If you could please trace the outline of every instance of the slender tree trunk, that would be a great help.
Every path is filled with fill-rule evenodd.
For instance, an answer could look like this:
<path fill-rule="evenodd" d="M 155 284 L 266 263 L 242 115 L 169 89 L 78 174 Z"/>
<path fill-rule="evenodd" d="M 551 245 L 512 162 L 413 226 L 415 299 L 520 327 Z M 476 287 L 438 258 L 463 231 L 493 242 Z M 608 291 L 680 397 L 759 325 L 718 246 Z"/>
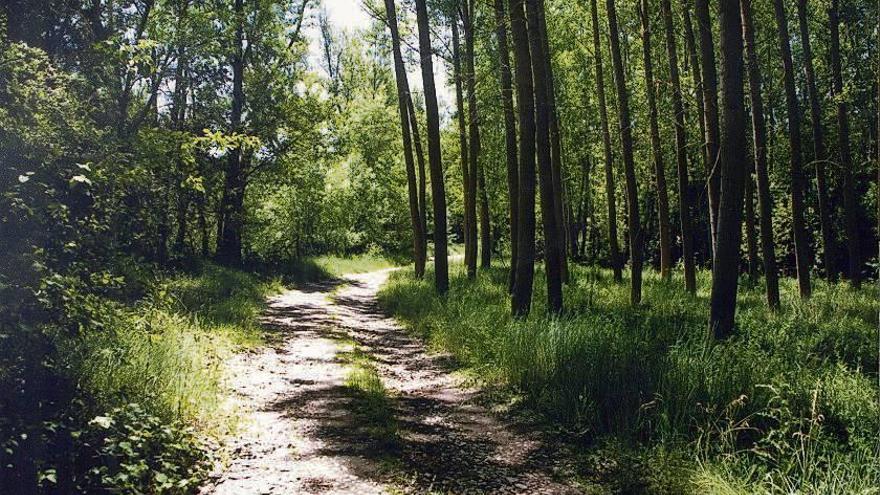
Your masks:
<path fill-rule="evenodd" d="M 198 199 L 198 225 L 201 236 L 201 247 L 200 251 L 203 258 L 207 258 L 210 252 L 209 241 L 210 243 L 210 238 L 206 215 L 207 199 L 203 192 Z"/>
<path fill-rule="evenodd" d="M 511 31 L 514 49 L 515 75 L 519 121 L 519 169 L 518 254 L 515 266 L 515 282 L 512 295 L 512 313 L 518 317 L 526 317 L 530 311 L 534 277 L 535 237 L 535 146 L 535 111 L 531 64 L 527 26 L 524 9 L 524 0 L 509 0 Z"/>
<path fill-rule="evenodd" d="M 446 200 L 440 143 L 439 112 L 435 86 L 428 14 L 426 0 L 416 0 L 416 8 L 419 37 L 419 48 L 426 110 L 428 145 L 434 219 L 434 239 L 435 289 L 441 295 L 448 291 L 448 263 L 446 205 Z"/>
<path fill-rule="evenodd" d="M 464 103 L 463 76 L 461 65 L 460 44 L 460 39 L 458 23 L 458 12 L 457 7 L 452 17 L 453 73 L 456 95 L 456 102 L 460 149 L 460 156 L 462 180 L 462 191 L 463 213 L 464 258 L 469 279 L 476 275 L 476 261 L 472 254 L 472 244 L 474 247 L 476 241 L 471 235 L 472 228 L 470 182 L 468 132 Z"/>
<path fill-rule="evenodd" d="M 602 129 L 605 181 L 605 187 L 607 199 L 608 217 L 608 227 L 610 263 L 614 276 L 614 280 L 618 282 L 622 281 L 621 257 L 618 239 L 616 205 L 616 191 L 611 140 L 604 80 L 604 73 L 600 40 L 600 29 L 598 21 L 597 0 L 590 0 L 591 12 L 593 27 L 593 45 L 595 61 L 595 73 L 599 103 L 600 123 Z"/>
<path fill-rule="evenodd" d="M 407 93 L 407 103 L 408 113 L 412 134 L 415 154 L 417 159 L 418 167 L 418 197 L 419 215 L 421 222 L 421 229 L 423 236 L 421 258 L 425 263 L 427 259 L 427 219 L 426 170 L 425 159 L 416 112 L 413 103 L 411 93 Z"/>
<path fill-rule="evenodd" d="M 852 171 L 853 165 L 851 157 L 848 106 L 844 96 L 841 66 L 839 31 L 839 0 L 831 0 L 829 15 L 831 39 L 830 50 L 832 65 L 832 72 L 833 92 L 837 101 L 838 144 L 839 164 L 843 193 L 846 240 L 848 259 L 847 271 L 849 280 L 854 287 L 859 287 L 861 283 L 861 264 L 859 244 L 860 244 L 858 225 L 858 202 L 855 195 L 855 187 Z"/>
<path fill-rule="evenodd" d="M 410 130 L 411 125 L 409 111 L 409 90 L 407 76 L 401 52 L 396 10 L 393 0 L 385 0 L 386 13 L 391 34 L 392 45 L 401 129 L 408 189 L 408 195 L 412 227 L 415 277 L 420 278 L 424 277 L 425 267 L 425 260 L 422 256 L 424 249 L 425 237 L 422 229 L 423 225 L 420 211 L 418 193 L 418 186 L 415 168 Z"/>
<path fill-rule="evenodd" d="M 656 89 L 653 75 L 650 16 L 649 0 L 641 0 L 640 12 L 642 32 L 645 84 L 649 109 L 650 136 L 656 183 L 659 227 L 660 259 L 660 269 L 662 278 L 667 280 L 671 278 L 672 263 L 671 244 L 671 233 L 669 215 L 669 203 L 658 121 L 658 114 L 656 98 Z"/>
<path fill-rule="evenodd" d="M 780 304 L 772 220 L 772 197 L 770 189 L 767 158 L 767 136 L 763 105 L 761 77 L 751 11 L 751 0 L 741 0 L 741 12 L 743 27 L 743 33 L 748 60 L 748 72 L 753 134 L 756 179 L 757 185 L 761 243 L 768 306 L 775 311 Z"/>
<path fill-rule="evenodd" d="M 755 280 L 758 275 L 758 267 L 759 263 L 758 256 L 757 237 L 755 220 L 754 197 L 754 184 L 751 173 L 748 169 L 746 172 L 744 185 L 745 191 L 745 224 L 747 255 L 747 272 L 750 279 Z"/>
<path fill-rule="evenodd" d="M 560 237 L 560 229 L 556 221 L 556 202 L 558 198 L 554 194 L 551 150 L 550 123 L 551 118 L 549 88 L 546 77 L 540 77 L 540 73 L 545 70 L 545 60 L 540 25 L 542 6 L 541 0 L 526 0 L 526 7 L 533 74 L 538 74 L 534 79 L 535 118 L 535 134 L 538 170 L 539 176 L 542 219 L 544 238 L 545 269 L 547 286 L 548 309 L 551 314 L 560 314 L 563 308 L 562 289 L 562 271 L 563 241 Z"/>
<path fill-rule="evenodd" d="M 718 103 L 717 96 L 719 92 L 718 88 L 714 46 L 712 35 L 711 22 L 708 0 L 695 0 L 695 11 L 697 19 L 701 60 L 700 65 L 702 82 L 706 132 L 705 136 L 706 150 L 708 160 L 707 177 L 710 214 L 710 228 L 713 250 L 713 254 L 717 249 L 717 219 L 720 202 L 720 175 L 717 170 L 720 163 L 718 154 L 720 149 L 719 144 L 720 136 Z"/>
<path fill-rule="evenodd" d="M 696 292 L 695 270 L 693 248 L 693 226 L 691 209 L 689 177 L 687 155 L 687 138 L 682 94 L 678 63 L 677 47 L 670 0 L 661 0 L 661 6 L 663 18 L 670 78 L 672 86 L 672 99 L 675 122 L 676 153 L 680 220 L 682 243 L 682 257 L 686 290 L 692 294 Z"/>
<path fill-rule="evenodd" d="M 479 213 L 480 217 L 480 253 L 481 259 L 480 264 L 481 268 L 491 268 L 492 245 L 491 232 L 491 224 L 489 198 L 486 188 L 486 183 L 484 170 L 481 166 L 479 169 L 478 186 L 480 209 Z"/>
<path fill-rule="evenodd" d="M 798 0 L 797 7 L 804 68 L 807 84 L 807 91 L 810 104 L 815 169 L 817 180 L 817 189 L 818 207 L 823 250 L 823 265 L 826 277 L 830 281 L 836 277 L 833 262 L 834 245 L 831 221 L 831 213 L 826 170 L 827 157 L 822 126 L 822 117 L 819 94 L 817 88 L 808 23 L 806 0 Z"/>
<path fill-rule="evenodd" d="M 562 158 L 561 135 L 558 123 L 558 115 L 556 105 L 556 93 L 552 65 L 552 58 L 546 21 L 545 6 L 544 0 L 539 0 L 539 28 L 542 45 L 542 56 L 544 63 L 543 71 L 545 75 L 548 92 L 548 98 L 550 110 L 550 127 L 551 159 L 553 179 L 553 188 L 555 203 L 555 219 L 561 241 L 561 268 L 563 283 L 569 281 L 566 243 L 565 240 L 567 236 L 565 208 L 566 196 L 562 178 L 564 176 Z"/>
<path fill-rule="evenodd" d="M 630 116 L 628 91 L 626 85 L 625 72 L 621 52 L 615 0 L 606 0 L 608 18 L 610 33 L 612 59 L 614 70 L 614 77 L 618 98 L 618 116 L 626 181 L 629 246 L 631 261 L 631 302 L 634 306 L 641 302 L 642 263 L 642 236 L 640 220 L 637 183 L 635 173 L 632 132 Z"/>
<path fill-rule="evenodd" d="M 511 67 L 507 37 L 507 25 L 504 0 L 495 0 L 496 35 L 498 40 L 499 60 L 499 79 L 501 83 L 502 105 L 504 113 L 507 179 L 509 202 L 510 241 L 511 247 L 511 261 L 508 284 L 508 291 L 512 292 L 515 282 L 515 270 L 517 255 L 519 178 L 517 168 L 516 118 L 513 107 L 513 93 Z"/>
<path fill-rule="evenodd" d="M 804 201 L 803 197 L 804 183 L 802 169 L 802 158 L 799 103 L 796 91 L 787 20 L 783 0 L 773 0 L 778 32 L 778 41 L 782 59 L 784 75 L 784 82 L 788 120 L 788 133 L 790 148 L 790 167 L 793 234 L 799 290 L 801 297 L 809 297 L 811 293 L 809 266 L 809 251 L 806 228 L 804 218 Z"/>
<path fill-rule="evenodd" d="M 712 168 L 707 149 L 705 138 L 707 132 L 706 123 L 705 103 L 703 97 L 703 85 L 702 72 L 696 44 L 696 40 L 691 18 L 691 6 L 689 0 L 682 0 L 682 12 L 685 31 L 685 42 L 687 53 L 686 61 L 694 83 L 695 97 L 699 130 L 699 151 L 704 173 Z M 711 219 L 708 195 L 708 180 L 701 185 L 697 184 L 701 190 L 705 190 L 706 194 L 695 195 L 695 186 L 691 184 L 691 196 L 699 199 L 700 206 L 694 205 L 695 235 L 694 240 L 695 258 L 698 247 L 701 253 L 707 253 L 710 260 L 713 252 Z M 709 228 L 703 229 L 702 215 L 705 211 L 706 217 L 706 224 Z M 708 256 L 701 256 L 702 260 Z M 705 208 L 702 207 L 705 200 Z"/>
<path fill-rule="evenodd" d="M 219 259 L 223 262 L 235 265 L 240 265 L 242 259 L 241 255 L 242 243 L 241 239 L 244 217 L 243 207 L 244 183 L 242 160 L 242 151 L 239 145 L 229 151 L 227 162 L 225 185 L 222 204 L 224 221 L 222 234 L 218 242 L 217 254 Z M 232 134 L 237 133 L 241 130 L 244 101 L 243 81 L 245 64 L 244 55 L 244 26 L 245 18 L 243 0 L 235 0 L 234 9 L 237 24 L 235 34 L 236 44 L 233 54 L 232 64 L 233 80 L 231 123 L 230 128 Z"/>
<path fill-rule="evenodd" d="M 468 186 L 467 191 L 469 195 L 470 230 L 471 250 L 468 267 L 469 278 L 475 276 L 477 263 L 477 241 L 478 237 L 477 224 L 477 207 L 480 170 L 479 158 L 481 150 L 481 142 L 479 130 L 479 116 L 476 92 L 474 30 L 473 20 L 475 0 L 465 0 L 462 9 L 465 40 L 465 67 L 467 84 L 469 145 L 468 150 Z M 483 229 L 482 218 L 480 218 L 480 240 L 489 235 L 488 228 Z M 484 261 L 486 255 L 492 252 L 483 253 Z"/>
<path fill-rule="evenodd" d="M 743 196 L 743 184 L 747 171 L 748 160 L 742 150 L 747 148 L 746 129 L 746 119 L 743 92 L 743 42 L 740 12 L 740 0 L 719 0 L 720 41 L 721 45 L 723 91 L 722 95 L 723 115 L 723 126 L 720 155 L 720 177 L 721 195 L 719 209 L 715 257 L 713 261 L 713 282 L 710 300 L 710 334 L 716 339 L 723 339 L 733 332 L 739 269 Z"/>

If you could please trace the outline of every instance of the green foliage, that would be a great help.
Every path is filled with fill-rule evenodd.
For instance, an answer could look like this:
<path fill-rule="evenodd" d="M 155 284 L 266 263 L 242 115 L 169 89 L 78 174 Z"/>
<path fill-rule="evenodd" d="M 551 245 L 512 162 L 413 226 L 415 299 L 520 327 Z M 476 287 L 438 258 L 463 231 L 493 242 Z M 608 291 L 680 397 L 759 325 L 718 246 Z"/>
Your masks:
<path fill-rule="evenodd" d="M 800 302 L 794 283 L 784 283 L 784 310 L 769 314 L 763 304 L 761 286 L 741 291 L 737 337 L 714 346 L 705 343 L 709 278 L 702 272 L 698 297 L 692 298 L 680 289 L 682 281 L 663 282 L 656 274 L 646 272 L 645 303 L 636 309 L 629 305 L 627 284 L 615 284 L 606 270 L 576 267 L 566 293 L 569 310 L 561 319 L 543 318 L 543 275 L 537 273 L 534 315 L 520 322 L 509 317 L 505 269 L 491 269 L 470 283 L 459 269 L 446 299 L 436 298 L 429 283 L 398 272 L 379 295 L 384 305 L 439 348 L 452 352 L 466 369 L 489 383 L 502 385 L 522 395 L 530 405 L 588 440 L 615 438 L 640 450 L 643 457 L 660 444 L 679 448 L 690 461 L 691 492 L 764 490 L 769 492 L 852 493 L 879 484 L 877 432 L 880 428 L 880 390 L 876 384 L 877 288 L 856 291 L 842 284 L 819 284 L 813 298 Z"/>
<path fill-rule="evenodd" d="M 209 447 L 207 441 L 229 432 L 234 426 L 234 413 L 224 405 L 223 363 L 236 350 L 262 342 L 257 317 L 267 295 L 280 289 L 279 282 L 206 263 L 194 274 L 176 274 L 125 268 L 128 280 L 140 279 L 143 289 L 139 299 L 125 304 L 87 291 L 82 287 L 63 286 L 61 299 L 71 306 L 63 308 L 78 329 L 74 334 L 49 327 L 11 329 L 3 338 L 8 345 L 0 355 L 0 389 L 4 398 L 0 415 L 0 441 L 3 445 L 0 486 L 42 486 L 46 491 L 56 486 L 62 491 L 117 490 L 127 493 L 191 493 L 206 474 Z"/>

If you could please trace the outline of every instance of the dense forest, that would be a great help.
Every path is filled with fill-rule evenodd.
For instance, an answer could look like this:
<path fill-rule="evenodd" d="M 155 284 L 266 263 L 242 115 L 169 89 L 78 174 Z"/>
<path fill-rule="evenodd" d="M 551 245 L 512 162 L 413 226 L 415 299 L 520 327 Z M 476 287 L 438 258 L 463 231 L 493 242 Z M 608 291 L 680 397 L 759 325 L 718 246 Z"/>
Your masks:
<path fill-rule="evenodd" d="M 373 287 L 344 276 L 356 272 L 389 274 L 371 298 L 429 353 L 442 353 L 503 417 L 525 417 L 548 435 L 569 468 L 552 479 L 586 493 L 876 493 L 880 484 L 880 288 L 880 4 L 871 0 L 500 0 L 5 0 L 0 7 L 0 481 L 2 493 L 197 493 L 236 456 L 229 439 L 241 434 L 240 411 L 230 404 L 230 362 L 287 340 L 263 320 L 277 294 L 318 292 L 321 283 Z M 425 466 L 409 459 L 401 387 L 392 386 L 379 348 L 366 348 L 355 332 L 353 354 L 380 353 L 381 359 L 355 358 L 344 387 L 365 396 L 373 448 L 383 450 L 381 480 L 402 493 L 538 493 L 569 493 L 498 474 L 498 485 L 460 485 L 466 469 L 419 485 Z M 327 9 L 360 9 L 366 20 L 354 29 L 339 27 Z M 320 493 L 319 488 L 281 488 L 276 493 Z"/>

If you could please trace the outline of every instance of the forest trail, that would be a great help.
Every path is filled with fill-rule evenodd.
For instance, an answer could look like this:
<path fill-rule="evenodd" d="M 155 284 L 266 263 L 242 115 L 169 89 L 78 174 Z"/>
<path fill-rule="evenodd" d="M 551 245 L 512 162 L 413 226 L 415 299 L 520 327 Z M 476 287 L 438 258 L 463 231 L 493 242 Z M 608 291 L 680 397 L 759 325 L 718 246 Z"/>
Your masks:
<path fill-rule="evenodd" d="M 450 370 L 447 357 L 429 354 L 421 341 L 408 335 L 394 320 L 382 314 L 375 295 L 392 270 L 383 270 L 301 287 L 272 298 L 263 319 L 272 336 L 270 345 L 258 351 L 238 355 L 231 364 L 231 374 L 237 398 L 247 410 L 239 436 L 234 440 L 231 464 L 202 491 L 206 494 L 305 494 L 442 493 L 557 494 L 580 493 L 574 486 L 557 480 L 561 455 L 539 433 L 497 417 L 477 402 L 478 392 L 460 386 Z M 389 411 L 386 422 L 363 414 L 363 398 L 358 389 L 347 385 L 352 355 L 367 356 L 388 392 L 384 403 Z"/>

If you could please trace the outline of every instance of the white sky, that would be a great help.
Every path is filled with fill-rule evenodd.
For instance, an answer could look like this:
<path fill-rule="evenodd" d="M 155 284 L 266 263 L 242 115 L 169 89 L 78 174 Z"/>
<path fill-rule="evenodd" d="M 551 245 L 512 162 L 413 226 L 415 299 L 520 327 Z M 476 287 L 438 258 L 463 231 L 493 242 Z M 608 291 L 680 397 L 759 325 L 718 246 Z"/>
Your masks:
<path fill-rule="evenodd" d="M 337 29 L 352 31 L 368 27 L 372 19 L 363 9 L 362 0 L 321 0 L 327 11 L 330 23 Z M 439 104 L 442 113 L 451 107 L 454 97 L 446 81 L 446 69 L 443 65 L 443 61 L 434 57 L 435 84 L 437 89 Z M 313 60 L 320 55 L 320 35 L 316 26 L 316 22 L 312 22 L 308 27 L 307 32 L 310 37 L 310 49 Z M 408 77 L 411 88 L 420 91 L 423 87 L 420 68 L 410 64 Z M 317 12 L 313 10 L 312 15 Z"/>

